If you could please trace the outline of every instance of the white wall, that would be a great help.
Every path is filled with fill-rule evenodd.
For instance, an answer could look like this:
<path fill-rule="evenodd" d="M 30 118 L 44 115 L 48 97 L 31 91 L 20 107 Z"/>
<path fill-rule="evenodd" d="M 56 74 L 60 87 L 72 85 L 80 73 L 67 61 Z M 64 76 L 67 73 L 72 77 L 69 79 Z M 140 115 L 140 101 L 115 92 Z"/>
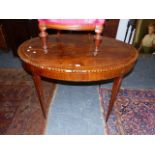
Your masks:
<path fill-rule="evenodd" d="M 119 40 L 124 41 L 126 31 L 127 27 L 127 24 L 129 19 L 120 19 L 118 28 L 116 36 L 116 39 Z M 131 30 L 129 28 L 128 34 L 126 40 L 127 41 L 128 41 L 129 35 Z M 134 34 L 134 31 L 130 42 L 131 43 L 132 43 Z"/>

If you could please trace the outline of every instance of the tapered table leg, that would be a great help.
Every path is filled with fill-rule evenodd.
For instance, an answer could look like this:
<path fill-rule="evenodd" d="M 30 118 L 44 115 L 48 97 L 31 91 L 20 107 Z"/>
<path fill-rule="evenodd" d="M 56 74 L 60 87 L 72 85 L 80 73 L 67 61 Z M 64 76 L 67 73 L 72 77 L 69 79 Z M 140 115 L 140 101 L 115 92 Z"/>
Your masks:
<path fill-rule="evenodd" d="M 106 117 L 106 123 L 108 120 L 109 116 L 111 112 L 115 101 L 120 88 L 120 87 L 122 80 L 123 77 L 121 76 L 122 77 L 118 77 L 114 79 L 114 81 L 112 89 L 111 98 L 109 104 L 108 111 Z"/>
<path fill-rule="evenodd" d="M 36 89 L 37 93 L 39 98 L 40 104 L 44 118 L 46 119 L 46 115 L 45 108 L 44 109 L 45 102 L 44 98 L 43 89 L 41 83 L 41 77 L 39 75 L 35 74 L 32 75 L 33 79 Z"/>

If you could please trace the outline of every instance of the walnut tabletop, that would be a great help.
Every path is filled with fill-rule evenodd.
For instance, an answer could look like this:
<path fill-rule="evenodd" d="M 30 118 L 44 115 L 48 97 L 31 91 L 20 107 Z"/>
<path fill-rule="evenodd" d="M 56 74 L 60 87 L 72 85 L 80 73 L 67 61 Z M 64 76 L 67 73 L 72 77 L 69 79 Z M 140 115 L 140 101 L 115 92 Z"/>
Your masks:
<path fill-rule="evenodd" d="M 40 76 L 41 76 L 58 80 L 73 81 L 78 82 L 97 81 L 110 79 L 114 79 L 114 84 L 113 86 L 111 99 L 109 107 L 109 111 L 106 120 L 107 120 L 120 87 L 122 79 L 122 77 L 132 69 L 138 57 L 138 53 L 136 49 L 130 45 L 124 43 L 111 38 L 103 37 L 101 45 L 97 53 L 94 52 L 95 46 L 94 39 L 93 35 L 69 34 L 60 34 L 60 36 L 56 35 L 48 36 L 47 44 L 48 48 L 47 50 L 43 50 L 41 40 L 39 37 L 30 39 L 19 46 L 18 53 L 20 57 L 23 61 L 27 69 L 31 71 L 33 76 L 34 81 L 39 97 L 43 96 L 41 89 Z M 43 103 L 42 99 L 39 100 Z"/>

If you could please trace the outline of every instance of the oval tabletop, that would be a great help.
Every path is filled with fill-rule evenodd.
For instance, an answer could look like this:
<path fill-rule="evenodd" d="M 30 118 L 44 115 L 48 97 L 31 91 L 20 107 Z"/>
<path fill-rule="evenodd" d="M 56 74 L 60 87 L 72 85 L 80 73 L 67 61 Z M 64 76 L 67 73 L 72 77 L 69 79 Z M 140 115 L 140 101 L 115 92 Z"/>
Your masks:
<path fill-rule="evenodd" d="M 111 38 L 103 37 L 101 45 L 99 50 L 96 54 L 94 51 L 95 48 L 94 37 L 89 35 L 73 34 L 63 34 L 59 36 L 55 35 L 48 36 L 48 42 L 47 40 L 48 49 L 45 51 L 42 47 L 41 39 L 39 37 L 30 39 L 19 46 L 18 53 L 20 57 L 25 63 L 29 69 L 39 73 L 40 75 L 51 78 L 59 80 L 76 81 L 96 81 L 100 80 L 111 79 L 125 74 L 131 70 L 135 63 L 138 56 L 138 53 L 136 49 L 130 45 L 124 43 Z"/>

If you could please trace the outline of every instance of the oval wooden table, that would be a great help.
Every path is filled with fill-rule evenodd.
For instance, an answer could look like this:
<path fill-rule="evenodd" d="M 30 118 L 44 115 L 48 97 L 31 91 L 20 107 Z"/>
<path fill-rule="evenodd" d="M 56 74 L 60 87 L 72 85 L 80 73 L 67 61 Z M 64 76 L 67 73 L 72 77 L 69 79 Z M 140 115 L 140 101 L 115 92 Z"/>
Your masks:
<path fill-rule="evenodd" d="M 25 67 L 31 72 L 35 85 L 44 117 L 46 118 L 44 107 L 44 96 L 42 87 L 41 82 L 41 77 L 52 78 L 52 79 L 70 81 L 79 82 L 98 81 L 110 79 L 114 79 L 111 98 L 109 104 L 109 108 L 106 117 L 106 121 L 107 121 L 117 96 L 122 80 L 123 76 L 130 71 L 133 67 L 135 63 L 138 56 L 137 50 L 133 47 L 117 40 L 103 37 L 100 49 L 97 54 L 94 51 L 95 46 L 94 43 L 94 37 L 89 35 L 73 34 L 66 34 L 58 36 L 56 35 L 49 36 L 47 41 L 48 49 L 43 51 L 40 37 L 30 39 L 19 46 L 18 53 L 20 57 L 24 63 Z"/>

